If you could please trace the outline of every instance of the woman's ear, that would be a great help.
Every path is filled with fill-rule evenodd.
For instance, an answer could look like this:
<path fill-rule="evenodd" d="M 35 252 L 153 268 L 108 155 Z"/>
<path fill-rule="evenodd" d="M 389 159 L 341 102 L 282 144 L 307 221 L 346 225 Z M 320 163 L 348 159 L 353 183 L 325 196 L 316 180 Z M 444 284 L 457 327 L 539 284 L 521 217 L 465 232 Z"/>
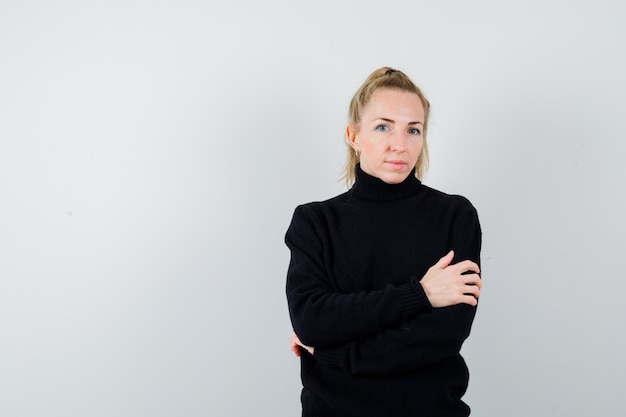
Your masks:
<path fill-rule="evenodd" d="M 346 138 L 351 147 L 353 147 L 356 151 L 357 147 L 356 148 L 357 140 L 357 131 L 355 126 L 348 124 L 346 127 Z"/>

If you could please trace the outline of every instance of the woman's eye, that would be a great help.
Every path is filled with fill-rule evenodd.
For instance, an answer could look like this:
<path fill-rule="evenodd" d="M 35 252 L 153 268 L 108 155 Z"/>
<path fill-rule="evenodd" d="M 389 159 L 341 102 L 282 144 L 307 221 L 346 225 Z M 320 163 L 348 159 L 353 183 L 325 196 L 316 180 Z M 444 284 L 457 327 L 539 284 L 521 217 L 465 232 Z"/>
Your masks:
<path fill-rule="evenodd" d="M 409 133 L 412 135 L 420 135 L 420 130 L 415 128 L 411 128 L 410 130 L 409 128 Z"/>
<path fill-rule="evenodd" d="M 379 131 L 383 132 L 388 130 L 388 126 L 384 125 L 378 125 L 376 128 L 377 131 Z"/>

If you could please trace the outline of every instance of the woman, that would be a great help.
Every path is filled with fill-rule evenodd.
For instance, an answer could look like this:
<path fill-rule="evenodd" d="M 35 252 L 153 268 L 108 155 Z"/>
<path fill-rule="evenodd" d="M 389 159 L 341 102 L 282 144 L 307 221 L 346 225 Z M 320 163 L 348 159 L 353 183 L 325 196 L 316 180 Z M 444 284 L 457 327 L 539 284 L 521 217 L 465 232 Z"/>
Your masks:
<path fill-rule="evenodd" d="M 384 416 L 469 416 L 469 408 L 461 399 L 467 388 L 468 370 L 459 352 L 469 334 L 482 284 L 479 275 L 481 232 L 476 210 L 464 197 L 444 194 L 420 183 L 428 162 L 426 136 L 430 104 L 416 85 L 403 72 L 384 67 L 371 74 L 352 98 L 346 132 L 348 151 L 345 178 L 351 187 L 349 191 L 327 201 L 310 203 L 297 207 L 286 235 L 286 243 L 291 252 L 286 288 L 290 315 L 294 330 L 291 342 L 293 350 L 301 359 L 303 417 Z"/>

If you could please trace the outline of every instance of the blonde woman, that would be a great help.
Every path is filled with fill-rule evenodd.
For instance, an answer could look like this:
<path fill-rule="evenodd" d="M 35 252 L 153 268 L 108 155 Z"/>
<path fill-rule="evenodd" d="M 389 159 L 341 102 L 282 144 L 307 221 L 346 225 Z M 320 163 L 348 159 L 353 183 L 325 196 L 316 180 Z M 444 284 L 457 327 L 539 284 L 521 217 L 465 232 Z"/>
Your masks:
<path fill-rule="evenodd" d="M 294 330 L 291 342 L 292 349 L 301 359 L 302 396 L 302 417 L 433 416 L 460 417 L 469 415 L 470 409 L 462 400 L 468 384 L 468 371 L 460 352 L 463 342 L 469 335 L 482 285 L 479 274 L 481 233 L 477 212 L 467 199 L 431 189 L 420 182 L 429 162 L 426 137 L 430 104 L 420 90 L 403 72 L 386 67 L 373 72 L 355 94 L 350 104 L 346 135 L 348 150 L 345 178 L 351 189 L 327 201 L 310 203 L 297 207 L 286 235 L 286 243 L 291 252 L 286 287 L 290 315 Z"/>

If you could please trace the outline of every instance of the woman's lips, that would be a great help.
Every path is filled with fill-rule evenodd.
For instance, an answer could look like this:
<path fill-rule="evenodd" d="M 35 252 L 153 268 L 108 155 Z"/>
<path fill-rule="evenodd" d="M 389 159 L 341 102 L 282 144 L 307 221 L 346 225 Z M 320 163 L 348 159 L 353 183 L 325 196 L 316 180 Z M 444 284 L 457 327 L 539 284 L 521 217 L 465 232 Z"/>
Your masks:
<path fill-rule="evenodd" d="M 397 170 L 402 169 L 406 166 L 406 162 L 397 160 L 389 160 L 385 162 L 392 168 Z"/>

